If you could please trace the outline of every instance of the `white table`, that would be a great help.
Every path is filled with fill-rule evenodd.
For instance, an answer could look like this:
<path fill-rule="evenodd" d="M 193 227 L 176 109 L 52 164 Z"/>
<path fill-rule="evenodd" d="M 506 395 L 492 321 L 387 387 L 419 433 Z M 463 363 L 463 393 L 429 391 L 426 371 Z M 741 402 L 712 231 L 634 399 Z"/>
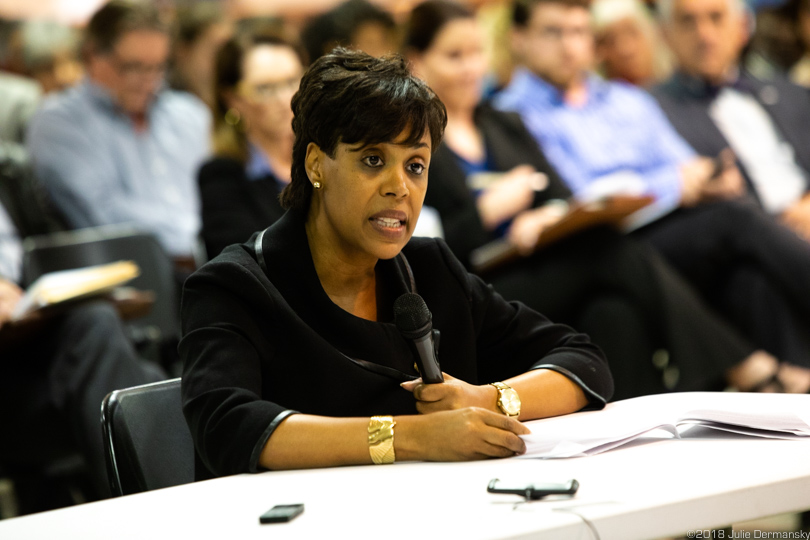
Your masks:
<path fill-rule="evenodd" d="M 344 539 L 486 539 L 505 538 L 587 540 L 595 537 L 580 517 L 569 512 L 574 509 L 593 523 L 603 540 L 657 538 L 781 513 L 810 510 L 810 442 L 738 438 L 721 440 L 667 440 L 637 444 L 595 456 L 560 460 L 513 459 L 454 464 L 410 463 L 235 476 L 0 521 L 0 540 L 74 539 L 89 540 L 170 538 L 175 539 Z M 582 486 L 574 498 L 514 505 L 520 497 L 488 494 L 485 486 L 492 477 L 550 481 L 577 478 Z M 275 504 L 300 503 L 307 505 L 304 513 L 290 524 L 259 525 L 258 516 Z"/>

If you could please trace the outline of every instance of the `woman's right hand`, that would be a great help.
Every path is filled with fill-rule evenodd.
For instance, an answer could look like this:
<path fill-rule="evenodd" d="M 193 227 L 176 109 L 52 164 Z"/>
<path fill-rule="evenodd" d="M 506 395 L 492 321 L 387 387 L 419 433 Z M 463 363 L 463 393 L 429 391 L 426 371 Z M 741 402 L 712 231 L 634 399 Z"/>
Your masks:
<path fill-rule="evenodd" d="M 485 190 L 477 199 L 478 210 L 484 227 L 491 230 L 531 206 L 533 202 L 535 191 L 543 185 L 538 172 L 532 167 L 528 165 L 522 165 L 514 168 L 506 173 L 493 185 Z"/>
<path fill-rule="evenodd" d="M 520 213 L 511 224 L 506 236 L 509 242 L 517 248 L 522 255 L 527 256 L 534 252 L 539 239 L 544 231 L 561 220 L 567 212 L 567 205 L 563 204 L 549 204 Z"/>
<path fill-rule="evenodd" d="M 509 457 L 524 453 L 526 449 L 525 443 L 518 435 L 530 434 L 530 430 L 518 420 L 481 408 L 469 407 L 463 409 L 443 411 L 424 415 L 401 417 L 397 418 L 394 446 L 397 460 L 454 461 L 476 460 L 497 457 Z"/>

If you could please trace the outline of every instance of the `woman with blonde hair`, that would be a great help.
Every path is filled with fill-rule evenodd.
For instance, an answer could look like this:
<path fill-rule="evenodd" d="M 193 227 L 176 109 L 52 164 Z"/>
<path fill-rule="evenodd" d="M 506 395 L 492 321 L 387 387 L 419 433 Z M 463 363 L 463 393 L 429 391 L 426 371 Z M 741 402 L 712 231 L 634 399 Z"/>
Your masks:
<path fill-rule="evenodd" d="M 202 166 L 199 177 L 202 206 L 202 234 L 209 257 L 214 257 L 228 245 L 245 241 L 252 233 L 273 223 L 283 212 L 278 200 L 281 191 L 289 183 L 293 140 L 291 101 L 303 71 L 303 53 L 291 42 L 280 37 L 259 35 L 254 37 L 235 37 L 225 43 L 217 55 L 215 74 L 214 139 L 214 158 Z"/>

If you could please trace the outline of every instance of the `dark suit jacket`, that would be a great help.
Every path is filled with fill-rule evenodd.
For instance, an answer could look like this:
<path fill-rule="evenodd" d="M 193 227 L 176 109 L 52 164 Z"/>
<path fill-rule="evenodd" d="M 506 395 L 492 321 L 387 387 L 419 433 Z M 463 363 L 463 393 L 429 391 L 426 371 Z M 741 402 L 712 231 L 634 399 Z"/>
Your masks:
<path fill-rule="evenodd" d="M 280 190 L 277 180 L 272 175 L 252 181 L 247 178 L 244 164 L 232 158 L 214 158 L 203 165 L 198 174 L 202 207 L 202 234 L 209 259 L 215 257 L 228 245 L 245 242 L 254 232 L 262 230 L 280 218 L 284 211 L 278 201 Z"/>
<path fill-rule="evenodd" d="M 0 202 L 14 223 L 21 238 L 32 235 L 45 234 L 68 229 L 65 221 L 54 208 L 46 192 L 36 180 L 33 174 L 24 148 L 14 143 L 0 141 Z"/>
<path fill-rule="evenodd" d="M 429 184 L 425 204 L 437 209 L 441 216 L 446 241 L 458 258 L 468 265 L 471 251 L 495 238 L 494 234 L 483 227 L 477 209 L 475 197 L 467 186 L 465 173 L 451 150 L 443 142 L 432 156 L 429 173 Z M 571 197 L 571 193 L 545 157 L 535 140 L 527 130 L 517 114 L 498 111 L 485 104 L 476 109 L 475 122 L 483 134 L 490 160 L 498 172 L 505 172 L 519 165 L 528 164 L 549 176 L 549 187 L 536 195 L 535 206 L 550 199 Z"/>
<path fill-rule="evenodd" d="M 416 378 L 411 349 L 391 320 L 376 322 L 357 318 L 335 305 L 323 290 L 315 270 L 304 227 L 305 212 L 290 210 L 265 233 L 261 244 L 267 272 L 257 263 L 253 241 L 229 248 L 190 277 L 185 284 L 182 313 L 184 335 L 179 347 L 184 366 L 182 390 L 184 410 L 201 462 L 198 477 L 256 471 L 259 454 L 275 428 L 291 411 L 339 417 L 416 414 L 414 396 L 398 387 L 401 381 Z M 415 237 L 403 250 L 413 271 L 416 287 L 432 313 L 433 327 L 441 331 L 439 354 L 442 370 L 472 384 L 486 384 L 541 367 L 561 372 L 582 386 L 593 407 L 602 407 L 612 393 L 612 381 L 604 356 L 586 337 L 549 320 L 519 303 L 508 303 L 479 279 L 467 273 L 442 241 Z M 381 313 L 391 313 L 393 300 L 408 290 L 393 258 L 377 263 L 378 288 L 389 301 L 380 300 Z"/>
<path fill-rule="evenodd" d="M 668 81 L 654 88 L 652 92 L 676 129 L 699 154 L 713 157 L 730 145 L 709 115 L 709 109 L 717 94 L 717 89 L 683 74 L 676 74 Z M 785 140 L 793 146 L 797 163 L 806 171 L 810 173 L 810 99 L 806 90 L 783 79 L 761 80 L 746 72 L 742 72 L 737 87 L 753 96 L 768 113 Z M 751 180 L 743 166 L 738 163 L 753 194 Z"/>

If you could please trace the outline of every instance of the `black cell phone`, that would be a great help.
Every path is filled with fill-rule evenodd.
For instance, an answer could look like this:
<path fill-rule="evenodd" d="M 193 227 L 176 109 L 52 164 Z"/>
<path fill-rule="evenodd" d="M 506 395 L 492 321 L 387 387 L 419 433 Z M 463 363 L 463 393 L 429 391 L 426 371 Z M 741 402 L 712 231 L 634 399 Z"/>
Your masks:
<path fill-rule="evenodd" d="M 498 479 L 493 479 L 488 484 L 487 491 L 491 493 L 502 494 L 513 494 L 523 496 L 529 500 L 537 500 L 550 495 L 571 495 L 575 494 L 579 487 L 579 483 L 575 478 L 561 483 L 543 483 L 539 482 L 531 483 L 508 483 L 502 482 Z"/>
<path fill-rule="evenodd" d="M 304 511 L 304 504 L 291 504 L 287 505 L 277 505 L 272 508 L 260 516 L 259 520 L 261 524 L 288 522 L 294 519 Z"/>
<path fill-rule="evenodd" d="M 709 179 L 711 181 L 716 181 L 721 177 L 727 166 L 727 161 L 732 163 L 736 161 L 735 153 L 727 147 L 711 160 L 713 166 L 711 175 Z"/>

